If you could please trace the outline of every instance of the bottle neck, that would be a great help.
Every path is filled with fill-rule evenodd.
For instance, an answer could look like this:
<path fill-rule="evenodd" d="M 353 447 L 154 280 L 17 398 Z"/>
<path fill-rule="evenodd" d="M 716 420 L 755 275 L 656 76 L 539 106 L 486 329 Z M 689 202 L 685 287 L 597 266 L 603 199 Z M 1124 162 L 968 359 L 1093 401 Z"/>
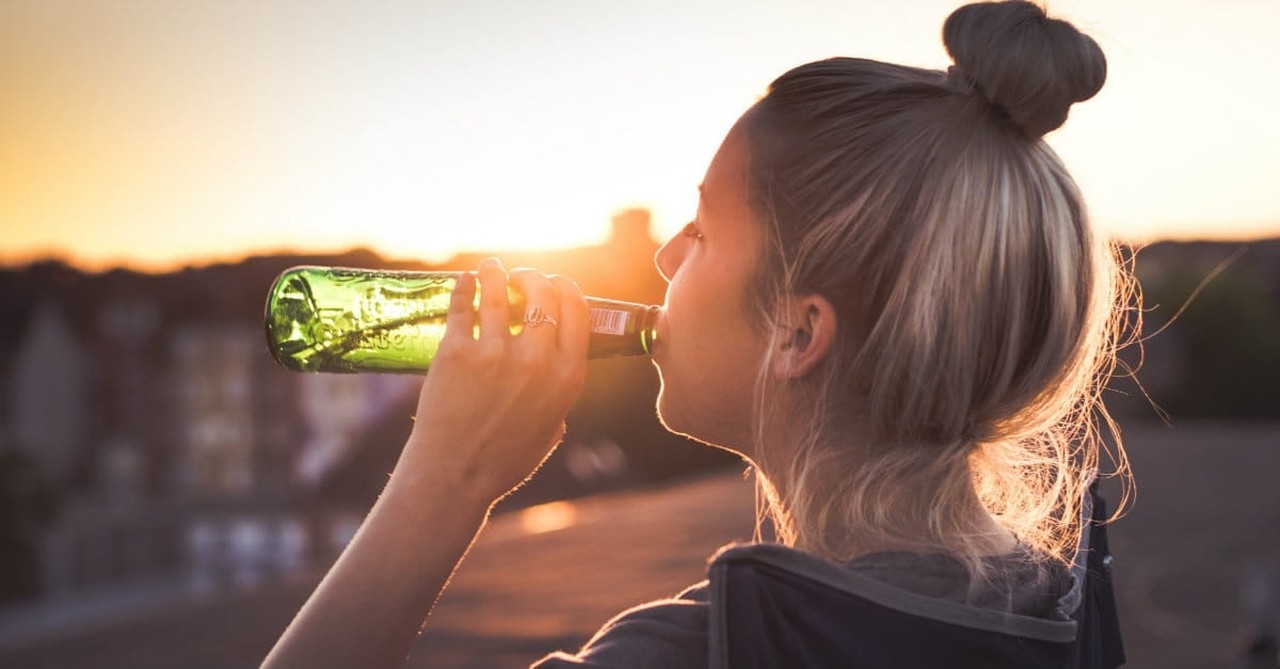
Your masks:
<path fill-rule="evenodd" d="M 640 314 L 638 324 L 641 344 L 646 355 L 653 355 L 652 347 L 657 338 L 657 332 L 656 327 L 661 307 L 654 305 L 646 307 Z"/>
<path fill-rule="evenodd" d="M 590 340 L 588 354 L 593 358 L 645 355 L 650 353 L 656 334 L 657 316 L 661 309 L 656 306 L 598 298 L 588 296 L 587 300 L 590 311 Z"/>

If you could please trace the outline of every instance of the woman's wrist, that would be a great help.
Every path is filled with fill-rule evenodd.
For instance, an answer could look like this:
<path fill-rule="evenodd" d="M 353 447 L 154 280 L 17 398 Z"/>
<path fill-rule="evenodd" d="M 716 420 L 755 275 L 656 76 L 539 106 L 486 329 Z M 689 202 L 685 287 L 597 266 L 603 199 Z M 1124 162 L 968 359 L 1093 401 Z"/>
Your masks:
<path fill-rule="evenodd" d="M 416 468 L 405 468 L 397 465 L 379 499 L 379 506 L 390 506 L 408 522 L 432 526 L 460 521 L 482 523 L 501 493 L 489 493 L 473 482 L 467 482 L 464 477 L 443 468 L 430 467 Z M 430 517 L 438 510 L 448 510 L 448 518 Z"/>

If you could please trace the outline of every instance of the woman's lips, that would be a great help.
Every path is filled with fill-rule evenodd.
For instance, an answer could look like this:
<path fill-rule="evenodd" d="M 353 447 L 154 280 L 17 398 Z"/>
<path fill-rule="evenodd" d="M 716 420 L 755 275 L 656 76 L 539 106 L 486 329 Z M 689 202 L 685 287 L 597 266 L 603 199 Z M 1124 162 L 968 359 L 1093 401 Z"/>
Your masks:
<path fill-rule="evenodd" d="M 664 347 L 667 334 L 667 330 L 665 320 L 665 313 L 659 317 L 658 321 L 654 327 L 654 332 L 655 336 L 650 348 L 650 356 L 655 359 Z"/>

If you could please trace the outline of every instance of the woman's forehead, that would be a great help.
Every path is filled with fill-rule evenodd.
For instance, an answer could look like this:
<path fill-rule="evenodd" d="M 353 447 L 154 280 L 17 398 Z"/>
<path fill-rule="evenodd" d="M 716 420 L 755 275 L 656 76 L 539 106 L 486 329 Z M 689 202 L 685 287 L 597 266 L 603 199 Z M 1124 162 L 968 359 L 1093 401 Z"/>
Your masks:
<path fill-rule="evenodd" d="M 748 156 L 744 130 L 739 122 L 729 131 L 709 165 L 703 181 L 699 188 L 701 202 L 706 212 L 714 211 L 725 214 L 739 214 L 746 203 L 747 174 Z"/>

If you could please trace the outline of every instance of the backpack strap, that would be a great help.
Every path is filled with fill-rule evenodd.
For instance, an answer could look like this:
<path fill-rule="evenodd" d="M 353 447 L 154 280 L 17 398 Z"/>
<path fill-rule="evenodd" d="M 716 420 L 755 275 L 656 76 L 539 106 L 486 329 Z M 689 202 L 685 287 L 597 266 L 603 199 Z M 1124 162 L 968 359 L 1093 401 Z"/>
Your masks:
<path fill-rule="evenodd" d="M 1080 669 L 1112 669 L 1125 663 L 1125 656 L 1111 574 L 1112 557 L 1107 536 L 1107 503 L 1098 492 L 1096 479 L 1089 489 L 1090 508 L 1084 537 L 1088 544 L 1082 547 L 1084 567 L 1082 601 L 1072 616 L 1079 625 L 1077 646 L 1079 650 L 1076 666 Z"/>

